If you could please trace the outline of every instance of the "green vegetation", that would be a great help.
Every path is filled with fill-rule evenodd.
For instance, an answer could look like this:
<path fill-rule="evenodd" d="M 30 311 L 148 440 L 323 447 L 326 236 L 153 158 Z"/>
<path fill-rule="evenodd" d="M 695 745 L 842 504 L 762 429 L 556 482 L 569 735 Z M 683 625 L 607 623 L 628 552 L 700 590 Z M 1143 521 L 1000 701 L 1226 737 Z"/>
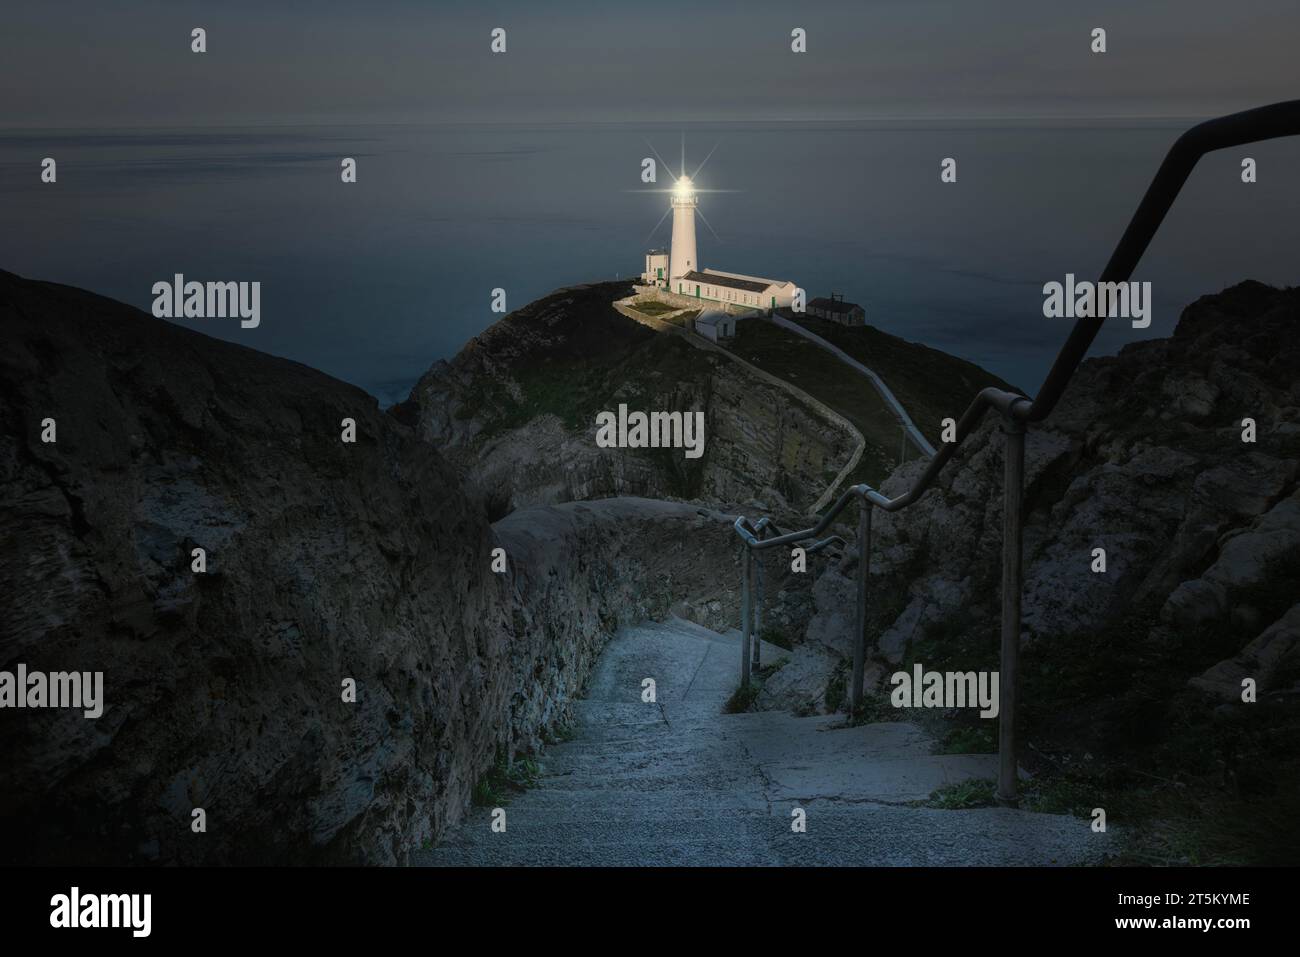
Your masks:
<path fill-rule="evenodd" d="M 1300 772 L 1293 762 L 1275 781 L 1269 793 L 1238 795 L 1227 789 L 1208 792 L 1192 786 L 1168 786 L 1126 793 L 1124 802 L 1106 806 L 1109 823 L 1131 828 L 1118 863 L 1167 865 L 1176 864 L 1228 866 L 1250 865 L 1293 866 L 1300 847 L 1300 814 L 1295 797 L 1300 790 Z"/>
<path fill-rule="evenodd" d="M 1266 699 L 1249 706 L 1223 706 L 1219 700 L 1186 686 L 1187 677 L 1236 652 L 1247 640 L 1227 626 L 1176 636 L 1152 624 L 1154 616 L 1148 611 L 1087 639 L 1087 650 L 1036 646 L 1024 657 L 1023 728 L 1044 753 L 1064 756 L 1040 762 L 1030 799 L 1034 809 L 1056 809 L 1086 817 L 1094 807 L 1105 807 L 1109 824 L 1126 828 L 1127 848 L 1120 862 L 1172 864 L 1271 864 L 1292 862 L 1300 852 L 1300 769 L 1294 742 L 1300 737 L 1300 717 L 1293 707 Z"/>
<path fill-rule="evenodd" d="M 919 802 L 923 806 L 951 810 L 958 810 L 991 806 L 995 804 L 996 786 L 995 781 L 984 779 L 972 779 L 935 790 L 925 802 Z"/>
<path fill-rule="evenodd" d="M 1099 631 L 1035 642 L 1022 649 L 1019 728 L 1022 762 L 1035 777 L 1022 785 L 1022 808 L 1089 818 L 1094 808 L 1105 808 L 1108 823 L 1124 836 L 1117 864 L 1283 864 L 1300 857 L 1300 713 L 1281 700 L 1265 699 L 1248 706 L 1230 705 L 1188 686 L 1187 679 L 1236 654 L 1260 629 L 1258 622 L 1275 622 L 1295 601 L 1294 581 L 1300 580 L 1300 558 L 1271 567 L 1265 586 L 1233 592 L 1231 606 L 1254 609 L 1253 623 L 1220 622 L 1175 631 L 1160 623 L 1157 602 L 1132 609 L 1126 617 Z M 995 608 L 969 609 L 932 627 L 907 650 L 904 668 L 917 661 L 938 670 L 997 669 L 998 657 Z M 946 720 L 938 711 L 910 715 L 939 738 L 939 753 L 980 753 L 996 751 L 996 724 L 964 716 Z"/>
<path fill-rule="evenodd" d="M 715 366 L 725 360 L 698 349 L 679 336 L 652 331 L 611 310 L 600 328 L 586 331 L 596 339 L 585 352 L 578 342 L 579 330 L 540 341 L 538 347 L 512 359 L 510 370 L 505 370 L 516 388 L 512 391 L 482 376 L 462 402 L 484 421 L 482 439 L 488 439 L 523 426 L 541 415 L 555 415 L 569 431 L 590 428 L 597 414 L 624 400 L 632 408 L 681 408 L 700 398 L 706 404 Z M 704 459 L 685 460 L 678 450 L 667 448 L 630 449 L 631 453 L 653 461 L 669 495 L 687 500 L 698 496 L 705 469 Z"/>
<path fill-rule="evenodd" d="M 820 714 L 815 700 L 810 699 L 799 704 L 792 710 L 792 714 L 796 717 L 810 717 Z"/>
<path fill-rule="evenodd" d="M 863 701 L 859 707 L 848 715 L 843 726 L 850 727 L 902 720 L 903 712 L 891 706 L 887 694 L 866 694 Z"/>
<path fill-rule="evenodd" d="M 472 803 L 478 806 L 493 807 L 504 805 L 513 793 L 521 792 L 536 786 L 542 770 L 532 757 L 526 756 L 510 762 L 504 749 L 499 749 L 492 767 L 476 782 L 472 794 Z"/>
<path fill-rule="evenodd" d="M 676 311 L 682 307 L 671 305 L 662 301 L 654 299 L 649 299 L 636 302 L 632 308 L 641 313 L 653 317 L 657 317 L 672 312 Z"/>
<path fill-rule="evenodd" d="M 933 444 L 938 445 L 941 420 L 946 417 L 959 418 L 978 392 L 985 387 L 1012 388 L 995 376 L 974 364 L 929 347 L 893 336 L 871 326 L 850 327 L 804 315 L 795 318 L 799 323 L 877 373 L 905 408 L 915 424 Z M 891 443 L 884 446 L 896 458 L 899 444 L 898 431 L 895 427 Z M 859 379 L 874 393 L 874 389 L 858 374 Z M 909 448 L 909 456 L 916 454 Z"/>
<path fill-rule="evenodd" d="M 982 754 L 995 753 L 998 748 L 993 726 L 986 722 L 982 725 L 958 727 L 952 729 L 935 745 L 933 754 Z"/>
<path fill-rule="evenodd" d="M 878 484 L 898 462 L 901 434 L 900 422 L 866 378 L 826 350 L 790 331 L 764 320 L 748 319 L 737 323 L 737 337 L 721 344 L 737 355 L 759 368 L 794 385 L 839 413 L 861 432 L 866 442 L 862 458 L 849 480 Z"/>
<path fill-rule="evenodd" d="M 521 426 L 537 415 L 551 413 L 567 424 L 589 424 L 588 414 L 607 407 L 608 396 L 623 381 L 622 366 L 643 360 L 666 337 L 619 314 L 610 304 L 632 292 L 627 283 L 605 283 L 563 291 L 529 304 L 489 328 L 465 352 L 494 358 L 490 368 L 464 370 L 474 373 L 469 389 L 461 395 L 456 417 L 481 419 L 487 437 Z"/>
<path fill-rule="evenodd" d="M 903 664 L 906 671 L 919 662 L 928 668 L 945 671 L 996 670 L 999 665 L 999 637 L 996 627 L 997 617 L 987 618 L 979 614 L 977 609 L 968 607 L 924 628 L 922 633 L 910 641 L 905 651 Z M 986 621 L 994 622 L 993 627 L 986 627 Z"/>
<path fill-rule="evenodd" d="M 855 709 L 851 709 L 849 689 L 849 679 L 851 671 L 851 661 L 843 659 L 831 670 L 824 695 L 825 713 L 832 714 L 845 711 L 845 720 L 836 727 L 853 727 L 869 724 L 896 721 L 902 718 L 900 711 L 892 707 L 886 694 L 865 693 L 861 704 Z M 800 716 L 807 716 L 818 713 L 815 705 L 809 703 L 806 707 L 797 711 Z"/>
<path fill-rule="evenodd" d="M 723 705 L 723 713 L 732 714 L 744 713 L 752 709 L 760 694 L 765 681 L 788 663 L 789 659 L 783 657 L 775 661 L 764 665 L 757 670 L 751 673 L 751 679 L 748 687 L 738 687 Z"/>
<path fill-rule="evenodd" d="M 712 374 L 721 360 L 675 336 L 659 333 L 620 314 L 609 305 L 631 291 L 624 283 L 606 283 L 557 293 L 507 316 L 479 338 L 476 351 L 499 360 L 487 370 L 472 376 L 453 413 L 457 419 L 481 422 L 481 442 L 522 427 L 539 416 L 554 415 L 569 431 L 590 427 L 596 413 L 610 407 L 612 397 L 643 407 L 678 408 L 690 400 L 708 402 Z M 879 483 L 897 463 L 902 445 L 901 424 L 866 379 L 823 348 L 769 322 L 750 319 L 737 324 L 737 337 L 722 344 L 743 359 L 807 392 L 854 424 L 867 442 L 862 456 L 849 481 Z M 950 369 L 969 365 L 890 337 L 899 355 L 917 354 L 905 375 L 924 367 L 924 377 L 897 388 L 901 401 L 951 385 Z M 685 461 L 662 450 L 638 450 L 638 454 L 662 457 L 670 496 L 681 498 L 696 497 L 707 466 L 700 460 Z M 666 317 L 677 310 L 670 304 L 649 299 L 634 307 L 646 316 Z M 810 490 L 791 488 L 788 473 L 776 476 L 773 486 L 789 500 L 798 500 Z M 845 463 L 826 461 L 822 469 L 829 484 Z M 892 359 L 876 356 L 870 361 L 892 376 Z M 690 310 L 666 321 L 687 325 L 699 312 Z M 834 328 L 837 333 L 884 336 L 875 330 Z M 971 382 L 978 371 L 972 366 L 958 379 Z M 912 410 L 919 423 L 924 415 Z"/>
<path fill-rule="evenodd" d="M 849 667 L 848 662 L 840 662 L 832 672 L 829 678 L 824 698 L 827 712 L 832 714 L 838 712 L 847 700 L 847 686 Z"/>
<path fill-rule="evenodd" d="M 747 687 L 738 687 L 724 704 L 723 711 L 728 714 L 736 714 L 749 711 L 757 699 L 762 685 L 752 679 Z"/>
<path fill-rule="evenodd" d="M 1113 863 L 1125 865 L 1204 865 L 1223 866 L 1292 864 L 1300 847 L 1300 810 L 1294 797 L 1300 789 L 1300 770 L 1294 761 L 1282 767 L 1267 789 L 1247 794 L 1240 788 L 1162 767 L 1158 769 L 1179 776 L 1175 780 L 1147 770 L 1112 762 L 1091 761 L 1077 766 L 1047 770 L 1023 785 L 1020 806 L 1028 810 L 1090 818 L 1095 807 L 1106 810 L 1107 826 L 1121 829 L 1123 845 Z"/>
<path fill-rule="evenodd" d="M 541 739 L 545 745 L 550 746 L 571 741 L 576 737 L 577 731 L 574 726 L 567 724 L 558 724 L 552 728 L 544 728 L 540 734 Z"/>
<path fill-rule="evenodd" d="M 835 714 L 844 710 L 846 719 L 837 727 L 853 727 L 869 724 L 896 721 L 903 717 L 902 713 L 891 705 L 887 693 L 864 693 L 862 703 L 855 709 L 851 709 L 849 689 L 849 679 L 851 671 L 851 662 L 845 658 L 839 662 L 830 673 L 824 695 L 824 705 L 826 714 Z M 800 717 L 818 713 L 816 708 L 810 704 L 799 711 Z"/>
<path fill-rule="evenodd" d="M 683 326 L 698 316 L 701 310 L 671 304 L 655 299 L 635 303 L 631 308 L 640 314 L 676 325 Z M 672 313 L 682 313 L 668 318 Z"/>
<path fill-rule="evenodd" d="M 475 784 L 472 795 L 472 803 L 477 806 L 490 807 L 500 806 L 507 800 L 504 791 L 492 778 L 491 771 Z"/>

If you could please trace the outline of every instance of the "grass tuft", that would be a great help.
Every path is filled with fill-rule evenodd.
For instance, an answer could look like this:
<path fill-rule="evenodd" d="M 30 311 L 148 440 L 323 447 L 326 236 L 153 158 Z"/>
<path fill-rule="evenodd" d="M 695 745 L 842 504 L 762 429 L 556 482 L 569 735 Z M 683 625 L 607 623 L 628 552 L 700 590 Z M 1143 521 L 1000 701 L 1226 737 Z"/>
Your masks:
<path fill-rule="evenodd" d="M 986 779 L 972 779 L 934 790 L 922 806 L 951 810 L 967 809 L 993 806 L 995 802 L 996 786 L 994 781 Z"/>
<path fill-rule="evenodd" d="M 997 752 L 997 743 L 993 726 L 983 725 L 979 726 L 965 726 L 954 728 L 935 744 L 934 754 L 988 754 Z"/>
<path fill-rule="evenodd" d="M 749 711 L 757 699 L 761 686 L 759 682 L 752 681 L 747 687 L 738 687 L 728 699 L 723 708 L 724 713 L 731 714 L 743 713 Z"/>
<path fill-rule="evenodd" d="M 493 765 L 475 784 L 472 794 L 473 805 L 484 807 L 496 807 L 507 803 L 512 795 L 536 786 L 541 773 L 540 765 L 529 755 L 510 763 L 504 749 L 499 749 Z"/>

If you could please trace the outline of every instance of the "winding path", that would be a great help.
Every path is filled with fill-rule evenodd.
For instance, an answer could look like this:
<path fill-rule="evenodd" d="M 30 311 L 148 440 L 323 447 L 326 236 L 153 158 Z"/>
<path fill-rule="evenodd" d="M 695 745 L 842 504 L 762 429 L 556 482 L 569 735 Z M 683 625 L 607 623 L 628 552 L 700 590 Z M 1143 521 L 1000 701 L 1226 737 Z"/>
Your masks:
<path fill-rule="evenodd" d="M 866 448 L 865 437 L 847 418 L 794 384 L 754 365 L 733 352 L 718 345 L 691 331 L 662 319 L 638 312 L 633 306 L 634 296 L 612 303 L 618 313 L 658 331 L 680 336 L 697 349 L 713 352 L 740 366 L 751 375 L 793 396 L 845 431 L 852 437 L 854 449 L 845 465 L 808 510 L 808 514 L 817 514 L 835 498 L 839 490 L 856 468 Z"/>
<path fill-rule="evenodd" d="M 883 400 L 897 415 L 913 444 L 927 456 L 932 457 L 936 454 L 936 450 L 915 425 L 906 411 L 879 375 L 832 343 L 796 322 L 787 319 L 774 313 L 770 318 L 774 323 L 805 338 L 832 353 L 843 362 L 869 379 L 875 387 Z"/>
<path fill-rule="evenodd" d="M 722 706 L 737 683 L 739 633 L 721 635 L 684 620 L 674 619 L 621 630 L 609 643 L 591 679 L 588 697 L 575 703 L 576 737 L 545 751 L 539 785 L 506 803 L 506 832 L 492 832 L 490 809 L 473 807 L 437 848 L 412 854 L 412 864 L 432 866 L 489 865 L 1031 865 L 1092 863 L 1104 854 L 1111 836 L 1092 833 L 1087 820 L 1000 808 L 951 811 L 914 806 L 935 788 L 970 778 L 995 778 L 995 755 L 932 755 L 928 737 L 907 722 L 894 722 L 842 729 L 836 716 L 798 718 L 778 711 L 725 715 Z M 646 676 L 656 678 L 657 703 L 642 703 L 641 682 Z M 791 811 L 798 806 L 807 812 L 806 833 L 793 832 Z M 783 651 L 768 645 L 763 660 L 778 661 Z"/>

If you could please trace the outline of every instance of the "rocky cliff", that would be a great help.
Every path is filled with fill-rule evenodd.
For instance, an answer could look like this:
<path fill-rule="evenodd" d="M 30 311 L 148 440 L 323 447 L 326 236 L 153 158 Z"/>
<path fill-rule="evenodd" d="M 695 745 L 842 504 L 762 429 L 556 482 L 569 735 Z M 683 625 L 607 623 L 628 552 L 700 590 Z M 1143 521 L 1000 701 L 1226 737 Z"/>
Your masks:
<path fill-rule="evenodd" d="M 751 375 L 721 355 L 697 349 L 678 336 L 654 330 L 617 312 L 611 303 L 631 293 L 629 283 L 600 283 L 561 290 L 505 317 L 467 345 L 454 359 L 435 364 L 396 413 L 414 424 L 421 436 L 440 448 L 489 499 L 496 515 L 531 505 L 625 495 L 725 503 L 759 499 L 774 508 L 807 509 L 850 459 L 858 437 L 790 394 Z M 680 450 L 597 448 L 595 414 L 622 404 L 635 411 L 703 411 L 707 440 L 703 457 L 687 460 Z"/>
<path fill-rule="evenodd" d="M 529 751 L 560 724 L 611 628 L 701 594 L 699 570 L 735 561 L 735 549 L 722 517 L 655 503 L 548 510 L 534 521 L 517 512 L 498 531 L 443 457 L 359 390 L 297 364 L 204 336 L 88 293 L 0 273 L 0 571 L 6 595 L 0 618 L 0 670 L 104 672 L 104 714 L 92 720 L 71 709 L 0 711 L 5 860 L 47 862 L 393 862 L 436 838 L 462 813 L 474 784 L 498 757 Z M 491 549 L 506 548 L 508 572 L 490 573 Z M 356 443 L 341 441 L 344 419 L 355 419 Z M 206 814 L 206 833 L 192 830 L 196 807 Z M 205 549 L 205 571 L 193 570 L 198 548 Z"/>
<path fill-rule="evenodd" d="M 1204 297 L 1186 309 L 1172 338 L 1132 344 L 1117 355 L 1085 361 L 1053 415 L 1029 433 L 1026 455 L 1024 634 L 1028 643 L 1097 632 L 1119 619 L 1143 619 L 1161 641 L 1178 645 L 1200 630 L 1214 630 L 1219 651 L 1235 653 L 1278 622 L 1300 598 L 1300 491 L 1296 484 L 1300 461 L 1300 292 L 1244 283 L 1217 295 Z M 896 658 L 925 630 L 955 615 L 969 617 L 996 604 L 1002 518 L 1002 444 L 991 416 L 933 490 L 907 511 L 879 516 L 881 570 L 917 569 L 904 610 L 880 638 L 883 651 Z M 919 474 L 913 464 L 896 473 L 886 490 L 900 490 Z M 1258 673 L 1265 687 L 1276 687 L 1283 675 L 1270 667 Z M 1105 549 L 1105 571 L 1093 571 L 1096 548 Z"/>
<path fill-rule="evenodd" d="M 1107 794 L 1118 808 L 1121 789 L 1146 786 L 1126 810 L 1129 815 L 1167 813 L 1178 820 L 1180 847 L 1156 854 L 1163 861 L 1287 859 L 1278 829 L 1300 834 L 1293 783 L 1300 778 L 1300 380 L 1300 292 L 1248 282 L 1190 304 L 1169 339 L 1140 342 L 1082 364 L 1056 411 L 1027 437 L 1021 702 L 1022 759 L 1051 780 L 1066 780 L 1084 814 Z M 876 514 L 868 630 L 879 641 L 880 657 L 867 675 L 882 698 L 890 689 L 883 679 L 902 662 L 940 670 L 998 669 L 1002 524 L 1003 441 L 990 415 L 926 495 L 904 512 Z M 796 637 L 794 661 L 766 683 L 763 700 L 769 707 L 827 707 L 851 650 L 854 558 L 849 554 L 817 576 L 806 626 Z M 894 496 L 915 482 L 924 464 L 911 462 L 892 474 L 883 491 Z M 1218 830 L 1216 849 L 1188 851 L 1193 831 Z M 959 731 L 992 747 L 991 732 L 975 723 Z M 1258 821 L 1256 831 L 1223 831 L 1227 821 Z M 1242 702 L 1245 678 L 1255 681 L 1256 702 Z"/>

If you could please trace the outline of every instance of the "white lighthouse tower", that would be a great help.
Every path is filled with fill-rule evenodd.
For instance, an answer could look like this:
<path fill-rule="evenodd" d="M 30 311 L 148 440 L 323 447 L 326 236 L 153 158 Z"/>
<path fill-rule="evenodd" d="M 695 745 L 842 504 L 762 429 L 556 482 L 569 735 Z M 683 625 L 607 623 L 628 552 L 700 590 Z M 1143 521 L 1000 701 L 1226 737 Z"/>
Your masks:
<path fill-rule="evenodd" d="M 680 297 L 689 297 L 707 308 L 699 316 L 720 313 L 738 317 L 792 308 L 797 299 L 802 307 L 803 291 L 792 281 L 771 279 L 750 275 L 702 268 L 698 262 L 695 218 L 697 214 L 709 225 L 697 208 L 699 193 L 728 192 L 724 190 L 707 189 L 699 190 L 689 176 L 685 175 L 685 157 L 683 152 L 683 175 L 676 179 L 671 190 L 670 209 L 664 212 L 650 235 L 656 234 L 670 211 L 673 217 L 670 250 L 652 249 L 645 253 L 645 270 L 640 274 L 641 286 L 638 295 L 653 295 L 652 289 L 677 294 L 661 299 L 679 309 L 683 304 Z M 709 326 L 715 333 L 701 332 L 707 338 L 734 335 L 734 325 L 715 323 Z M 704 319 L 696 318 L 697 329 L 707 324 Z M 656 189 L 649 191 L 661 195 L 665 190 Z"/>
<path fill-rule="evenodd" d="M 671 200 L 673 219 L 670 253 L 669 289 L 674 292 L 679 291 L 679 278 L 699 268 L 696 249 L 695 213 L 698 202 L 694 187 L 689 177 L 683 175 L 675 184 Z"/>

